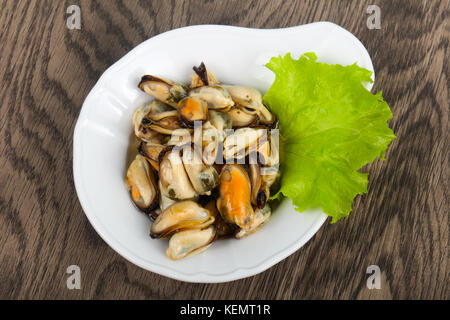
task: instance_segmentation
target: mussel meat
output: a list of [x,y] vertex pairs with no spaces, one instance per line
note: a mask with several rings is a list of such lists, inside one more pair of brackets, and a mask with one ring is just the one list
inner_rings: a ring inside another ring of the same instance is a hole
[[181,100],[178,104],[178,112],[180,120],[182,124],[189,128],[194,128],[194,122],[197,121],[200,123],[206,121],[208,117],[208,106],[207,102],[201,99],[189,96]]
[[209,210],[211,214],[211,215],[215,217],[215,221],[214,224],[216,227],[218,236],[224,236],[231,235],[235,230],[234,225],[227,223],[222,217],[217,209],[216,205],[216,201],[213,199],[208,202],[205,206],[205,208]]
[[185,169],[189,177],[191,183],[197,193],[201,195],[210,195],[212,190],[217,186],[219,178],[218,174],[213,166],[204,164],[201,157],[195,147],[195,145],[187,145],[183,147],[183,153],[182,158]]
[[224,111],[225,112],[229,110],[234,104],[234,102],[229,94],[227,90],[222,87],[218,86],[203,86],[191,90],[189,93],[189,96],[206,101],[209,109],[216,110]]
[[197,67],[193,67],[194,72],[196,72],[191,75],[191,83],[190,87],[195,88],[203,86],[213,86],[218,84],[219,83],[215,76],[206,68],[203,62]]
[[232,126],[235,127],[247,127],[257,122],[259,116],[255,113],[247,112],[246,109],[240,106],[236,106],[232,108],[226,113],[231,117],[232,121]]
[[142,156],[138,154],[129,167],[127,171],[127,175],[126,182],[131,194],[131,198],[138,208],[144,212],[148,213],[155,209],[158,205],[158,192],[155,177],[153,171],[147,160]]
[[161,182],[161,187],[162,191],[165,196],[175,200],[195,199],[198,195],[191,183],[182,160],[181,148],[172,146],[169,146],[160,153],[159,160],[159,179]]
[[176,108],[179,101],[184,98],[187,94],[187,88],[182,84],[178,82],[157,77],[149,75],[142,76],[142,78],[138,86],[141,90],[154,97],[158,100]]
[[236,104],[241,106],[245,108],[249,113],[254,112],[258,114],[260,119],[260,122],[264,124],[269,124],[274,122],[275,118],[273,114],[266,108],[262,102],[262,98],[261,93],[257,90],[253,88],[231,85],[223,85],[222,87],[226,89]]
[[173,204],[177,202],[177,201],[165,196],[163,192],[162,191],[162,187],[160,179],[158,182],[159,196],[159,208],[161,212],[160,213],[164,211],[166,209]]
[[259,128],[250,128],[246,127],[244,128],[240,128],[236,130],[230,135],[226,137],[223,145],[224,153],[224,157],[227,162],[234,159],[240,159],[244,158],[252,151],[257,149],[260,139],[267,135],[267,130]]
[[211,110],[209,112],[209,121],[205,122],[202,128],[202,144],[203,152],[202,156],[205,163],[211,165],[217,161],[218,162],[222,163],[223,153],[223,142],[225,138],[227,129],[231,129],[231,118],[225,113],[217,111]]
[[249,166],[250,176],[252,189],[251,200],[252,204],[256,207],[260,209],[264,208],[264,207],[269,199],[270,195],[269,187],[262,178],[260,165],[257,163],[250,163]]
[[208,210],[202,207],[194,201],[188,200],[180,201],[173,204],[166,208],[156,219],[153,223],[150,230],[150,234],[152,238],[164,238],[175,232],[190,229],[202,229],[214,223],[215,219]]
[[154,101],[149,104],[144,105],[137,109],[133,118],[134,127],[136,136],[144,141],[148,141],[155,136],[155,132],[160,134],[169,135],[181,135],[189,129],[183,129],[178,118],[178,112],[166,104],[159,101]]
[[219,212],[226,222],[235,224],[242,229],[246,229],[253,223],[254,215],[254,211],[251,204],[251,185],[249,177],[245,169],[240,164],[226,164],[223,168],[220,175],[219,194],[216,205]]
[[252,224],[250,225],[246,228],[241,228],[235,235],[236,239],[240,239],[253,233],[261,228],[261,226],[267,222],[271,216],[271,211],[270,207],[267,203],[262,209],[256,209],[255,212],[254,218]]
[[174,260],[178,260],[194,254],[197,254],[206,250],[215,239],[217,234],[214,225],[204,229],[198,229],[181,231],[173,235],[170,240],[168,249],[166,250],[166,254],[170,259]]

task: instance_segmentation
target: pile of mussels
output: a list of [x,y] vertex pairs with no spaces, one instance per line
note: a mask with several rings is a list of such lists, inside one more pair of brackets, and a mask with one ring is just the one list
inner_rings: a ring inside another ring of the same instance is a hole
[[178,82],[148,75],[142,77],[138,88],[157,99],[138,108],[133,117],[134,132],[139,141],[138,154],[127,170],[126,181],[134,204],[153,220],[150,232],[151,238],[166,238],[170,236],[169,247],[166,252],[168,257],[175,260],[203,251],[217,238],[232,235],[239,239],[256,231],[270,218],[271,210],[269,205],[270,189],[279,178],[279,153],[275,133],[278,126],[276,118],[263,104],[260,92],[253,88],[221,84],[203,63],[195,68],[189,86]]

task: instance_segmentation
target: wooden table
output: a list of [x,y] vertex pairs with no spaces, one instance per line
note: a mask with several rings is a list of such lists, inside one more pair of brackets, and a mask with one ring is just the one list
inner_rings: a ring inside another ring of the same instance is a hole
[[[107,299],[111,298],[166,299],[377,299],[450,298],[448,282],[449,181],[448,144],[448,89],[449,1],[239,1],[42,1],[0,0],[1,47],[0,62],[1,85],[0,132],[0,298],[19,299]],[[191,284],[175,281],[141,269],[119,256],[98,236],[83,213],[75,192],[72,173],[72,137],[75,123],[84,99],[104,70],[142,41],[169,29],[198,24],[226,24],[259,28],[276,28],[294,26],[320,20],[332,21],[351,31],[364,43],[372,58],[376,72],[375,90],[381,90],[395,115],[390,124],[398,136],[387,151],[387,161],[376,161],[363,169],[370,174],[369,194],[357,198],[350,218],[332,225],[327,223],[303,248],[268,270],[254,277],[223,284]],[[81,30],[70,30],[66,27],[67,9],[72,3],[81,7]],[[77,264],[81,269],[81,290],[68,290],[66,268]],[[368,265],[378,265],[381,271],[381,289],[369,290],[366,285]],[[381,29],[368,29],[366,8],[373,3],[381,8]]]

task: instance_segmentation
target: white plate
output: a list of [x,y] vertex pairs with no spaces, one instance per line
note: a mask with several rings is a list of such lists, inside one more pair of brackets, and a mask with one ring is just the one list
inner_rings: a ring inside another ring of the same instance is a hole
[[291,28],[266,30],[214,25],[191,26],[163,33],[142,43],[108,69],[101,77],[84,102],[74,133],[73,161],[75,186],[84,212],[99,235],[117,252],[131,262],[143,268],[168,277],[189,282],[224,282],[251,276],[266,270],[303,246],[318,230],[327,218],[321,210],[311,210],[301,213],[295,211],[289,200],[285,200],[273,214],[272,219],[258,232],[242,240],[227,240],[217,241],[207,250],[200,254],[178,261],[172,261],[165,256],[167,242],[162,240],[152,240],[149,236],[150,221],[133,206],[124,182],[127,152],[132,131],[131,119],[136,107],[152,99],[136,87],[143,74],[152,74],[187,82],[194,66],[203,61],[222,82],[256,87],[264,93],[274,80],[274,74],[263,65],[272,57],[290,52],[295,59],[305,52],[314,51],[321,62],[346,65],[357,62],[359,66],[374,71],[369,54],[359,40],[343,28],[329,22],[320,22]]

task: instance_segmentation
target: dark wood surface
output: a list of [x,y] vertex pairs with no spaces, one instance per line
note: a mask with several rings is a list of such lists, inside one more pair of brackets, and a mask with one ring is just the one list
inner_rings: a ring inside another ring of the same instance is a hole
[[[76,1],[10,1],[0,0],[0,7],[0,185],[0,298],[17,299],[84,299],[97,298],[178,299],[182,298],[205,299],[392,299],[449,299],[448,270],[449,190],[448,131],[448,89],[449,1],[206,1]],[[303,248],[268,270],[254,277],[223,284],[192,284],[175,281],[141,269],[119,256],[98,236],[83,213],[75,192],[72,174],[72,139],[74,126],[84,99],[103,71],[138,44],[155,35],[171,29],[193,24],[225,24],[262,28],[288,27],[322,20],[332,21],[351,31],[364,43],[372,58],[376,72],[375,90],[381,89],[394,114],[391,125],[398,137],[389,148],[386,161],[377,161],[363,169],[370,174],[369,194],[357,198],[350,218],[332,225],[326,224]],[[66,29],[67,7],[73,4],[80,5],[82,14],[82,30]],[[366,268],[373,264],[380,266],[382,277],[381,290],[368,290]],[[381,7],[381,30],[369,30],[366,25],[368,15],[365,10],[371,3]],[[74,264],[81,267],[81,290],[66,289],[67,267]]]

